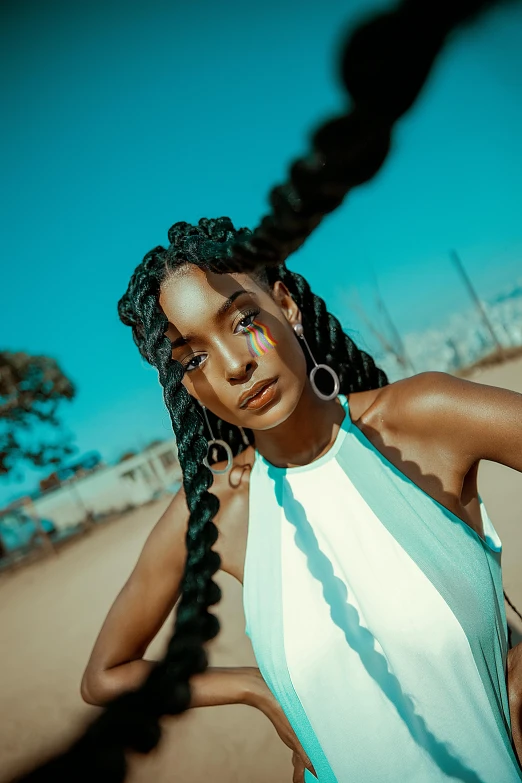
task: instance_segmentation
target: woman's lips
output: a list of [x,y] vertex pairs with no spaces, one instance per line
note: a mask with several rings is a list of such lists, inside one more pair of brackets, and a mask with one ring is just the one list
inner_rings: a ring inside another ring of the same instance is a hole
[[255,396],[250,398],[244,405],[244,409],[257,409],[262,407],[270,401],[272,400],[276,393],[276,387],[278,379],[276,378],[268,384],[259,392]]

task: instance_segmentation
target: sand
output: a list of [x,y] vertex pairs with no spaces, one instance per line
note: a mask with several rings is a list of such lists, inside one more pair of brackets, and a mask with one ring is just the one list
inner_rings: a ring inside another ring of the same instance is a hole
[[[2,711],[0,745],[0,781],[7,781],[36,759],[68,744],[101,709],[83,703],[79,690],[81,677],[98,631],[113,601],[136,562],[148,534],[170,499],[164,498],[101,527],[62,549],[56,557],[36,562],[14,572],[0,575],[0,623],[3,641],[0,676]],[[180,717],[162,718],[163,738],[158,748],[146,758],[132,754],[128,779],[131,783],[187,781],[191,783],[290,782],[292,777],[291,751],[280,739],[270,721],[257,709],[243,705],[195,708]],[[482,462],[479,472],[479,489],[503,544],[504,587],[509,597],[522,612],[522,474],[495,463]],[[222,633],[208,647],[211,666],[256,665],[250,642],[244,633],[241,586],[231,577],[219,571],[217,580],[223,590],[223,599],[215,609],[222,624]],[[522,358],[505,365],[478,372],[472,380],[522,391]],[[161,658],[173,621],[172,613],[146,653],[146,658]],[[514,643],[522,639],[522,621],[507,607],[508,620],[514,628]]]

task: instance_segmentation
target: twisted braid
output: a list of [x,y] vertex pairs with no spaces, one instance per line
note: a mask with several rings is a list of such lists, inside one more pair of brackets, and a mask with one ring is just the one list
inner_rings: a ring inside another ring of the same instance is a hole
[[[304,329],[315,357],[336,368],[342,393],[381,387],[388,383],[385,373],[343,331],[337,318],[327,311],[324,301],[312,292],[304,277],[285,268],[284,259],[303,243],[324,216],[340,205],[349,189],[370,179],[381,167],[390,149],[392,123],[413,103],[448,32],[456,24],[494,3],[476,0],[404,0],[396,11],[383,13],[358,28],[349,41],[342,60],[343,80],[354,101],[352,110],[322,125],[312,137],[313,154],[292,164],[289,182],[270,191],[271,212],[253,232],[246,228],[235,230],[229,218],[201,219],[196,227],[181,220],[168,229],[169,247],[154,247],[136,268],[117,308],[121,321],[132,328],[132,336],[143,358],[157,368],[176,439],[186,498],[190,514],[186,539],[187,556],[174,630],[165,655],[139,689],[117,696],[69,749],[18,779],[18,783],[55,783],[63,781],[120,783],[126,776],[125,748],[147,754],[161,739],[160,716],[183,713],[190,705],[190,677],[208,668],[204,644],[220,632],[219,620],[207,610],[221,599],[220,587],[211,579],[221,565],[219,554],[212,549],[219,532],[213,520],[219,509],[219,499],[209,491],[214,475],[202,462],[207,450],[205,423],[197,406],[182,384],[183,367],[171,358],[171,344],[165,336],[167,320],[158,303],[161,281],[179,265],[190,263],[219,272],[244,271],[269,288],[280,278],[301,310]],[[230,444],[234,456],[244,447],[238,428],[207,412],[215,432]],[[247,429],[248,439],[253,442],[252,431]]]
[[263,218],[251,236],[231,244],[226,250],[225,259],[216,264],[216,270],[250,272],[262,265],[277,265],[299,248],[327,214],[337,208],[351,189],[368,181],[379,171],[390,151],[393,125],[412,105],[428,77],[433,62],[449,34],[456,26],[475,17],[478,13],[499,4],[491,0],[403,0],[394,10],[382,12],[357,27],[348,40],[341,58],[341,79],[351,99],[351,109],[321,125],[312,135],[312,152],[291,164],[289,180],[271,190],[269,197],[271,212]]

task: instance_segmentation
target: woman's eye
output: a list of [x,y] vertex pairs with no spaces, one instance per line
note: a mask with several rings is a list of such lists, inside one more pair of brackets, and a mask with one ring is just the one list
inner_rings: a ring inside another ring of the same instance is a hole
[[[254,319],[258,315],[260,311],[258,310],[256,311],[252,311],[248,313],[238,322],[238,326],[250,318]],[[251,323],[246,325],[248,326],[252,325],[252,321]]]
[[189,366],[196,360],[202,357],[200,356],[202,355],[198,355],[189,360],[184,366],[184,370],[189,373],[193,370],[198,368],[200,365],[198,364],[193,367]]
[[[184,365],[183,365],[185,372],[189,373],[194,370],[199,368],[201,365],[201,363],[191,366],[196,360],[202,358],[202,355],[197,355],[191,359]],[[239,326],[250,319],[254,319],[260,313],[260,309],[253,311],[249,312],[239,321],[237,325]],[[244,328],[245,329],[249,326],[253,324],[251,320],[250,323],[247,323]]]

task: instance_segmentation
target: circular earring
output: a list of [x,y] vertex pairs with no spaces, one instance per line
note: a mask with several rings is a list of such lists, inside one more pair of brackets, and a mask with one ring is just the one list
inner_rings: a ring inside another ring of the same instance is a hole
[[[338,395],[340,388],[340,383],[338,375],[329,365],[323,364],[317,364],[306,339],[304,335],[304,331],[301,323],[295,323],[293,328],[298,338],[304,341],[314,365],[309,377],[312,387],[317,396],[325,400],[330,400],[334,398]],[[334,390],[328,395],[326,395],[319,390],[315,381],[315,375],[319,369],[323,369],[330,373],[334,382]]]
[[214,457],[217,457],[217,445],[222,446],[225,450],[227,454],[227,466],[222,470],[215,470],[208,462],[208,448],[207,449],[207,454],[203,459],[203,464],[211,470],[215,474],[223,474],[229,470],[233,461],[233,456],[231,448],[228,443],[220,439],[215,439],[208,419],[205,406],[201,403],[200,403],[210,432],[213,438],[208,442],[208,446],[214,445]]

